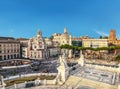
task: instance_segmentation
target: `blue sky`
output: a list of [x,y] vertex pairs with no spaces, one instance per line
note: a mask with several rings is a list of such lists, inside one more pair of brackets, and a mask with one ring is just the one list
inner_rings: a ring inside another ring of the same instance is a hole
[[37,29],[41,29],[42,32],[44,37],[49,37],[54,33],[62,33],[65,26],[66,27],[68,28],[68,32],[74,36],[78,36],[76,37],[87,35],[91,37],[95,37],[96,38],[100,36],[100,35],[104,36],[109,34],[110,30],[110,29],[114,29],[117,31],[117,35],[119,38],[120,30],[120,0],[0,0],[0,36],[10,36],[18,38],[19,37],[30,38],[36,35]]

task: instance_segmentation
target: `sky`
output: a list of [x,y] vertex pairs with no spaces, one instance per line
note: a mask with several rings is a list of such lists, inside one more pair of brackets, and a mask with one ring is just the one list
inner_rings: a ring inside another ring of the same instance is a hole
[[101,36],[108,36],[110,32],[111,29],[115,29],[117,33],[117,37],[120,38],[120,0],[0,0],[0,36],[8,36],[17,38],[21,37],[25,38],[29,38],[34,37],[37,33],[38,29],[42,30],[43,36],[44,37],[50,37],[52,34],[57,33],[63,33],[65,26],[68,30],[69,34],[76,37],[87,35],[91,37],[99,38]]

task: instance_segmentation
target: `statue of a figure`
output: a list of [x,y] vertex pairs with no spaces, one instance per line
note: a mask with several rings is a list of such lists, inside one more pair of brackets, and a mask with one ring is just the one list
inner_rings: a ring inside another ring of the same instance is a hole
[[82,53],[82,49],[80,52],[80,58],[84,59],[84,55]]
[[60,65],[67,67],[68,67],[67,64],[66,60],[66,56],[64,52],[63,55],[59,57],[60,63]]
[[80,53],[80,57],[78,61],[78,65],[79,64],[82,66],[84,66],[84,55],[82,54],[82,50]]
[[61,84],[63,84],[66,80],[69,75],[69,67],[67,66],[66,57],[65,53],[62,53],[64,54],[59,56],[59,60],[60,64],[57,69],[58,70],[58,74],[56,78],[58,83]]
[[3,76],[0,76],[0,80],[2,87],[2,89],[5,89],[6,84],[4,83]]
[[64,59],[66,56],[66,54],[64,52],[62,56]]

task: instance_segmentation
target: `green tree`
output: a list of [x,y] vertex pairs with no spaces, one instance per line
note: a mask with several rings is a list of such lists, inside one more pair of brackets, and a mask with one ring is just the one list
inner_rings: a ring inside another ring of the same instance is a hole
[[98,38],[102,39],[104,37],[101,36]]
[[120,61],[120,55],[118,55],[115,59],[116,61]]
[[53,35],[49,37],[51,38],[50,39],[52,40],[53,39]]

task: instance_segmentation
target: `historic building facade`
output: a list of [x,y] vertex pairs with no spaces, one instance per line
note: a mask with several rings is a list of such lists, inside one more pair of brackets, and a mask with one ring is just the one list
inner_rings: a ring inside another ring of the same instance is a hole
[[108,39],[83,39],[82,42],[82,46],[85,47],[90,47],[94,48],[103,47],[108,47]]
[[116,31],[115,30],[111,30],[110,32],[109,39],[109,43],[111,44],[115,44],[116,45],[117,44]]
[[53,45],[52,39],[48,38],[44,38],[45,42],[48,47],[52,47]]
[[47,50],[47,46],[42,36],[42,32],[40,31],[38,31],[37,36],[33,37],[34,38],[29,39],[28,46],[28,58],[33,59],[44,59],[49,57],[49,51]]
[[111,30],[110,32],[109,39],[109,44],[116,45],[120,45],[120,39],[117,39],[116,36],[116,31],[115,30]]
[[17,39],[20,43],[20,50],[21,58],[28,58],[28,43],[29,39],[23,38],[19,38]]
[[57,33],[53,34],[53,42],[54,46],[58,46],[62,45],[67,44],[71,45],[72,41],[72,36],[68,34],[67,29],[68,28],[64,28],[64,33],[60,34]]
[[15,59],[20,58],[20,42],[14,39],[15,38],[7,37],[0,37],[0,61],[4,60]]

